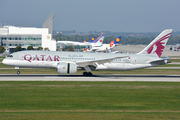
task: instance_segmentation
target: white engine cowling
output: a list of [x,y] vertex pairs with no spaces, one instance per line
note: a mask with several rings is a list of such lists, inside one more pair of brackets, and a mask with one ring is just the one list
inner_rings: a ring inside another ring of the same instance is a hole
[[63,74],[68,74],[66,73],[71,74],[77,73],[77,65],[74,63],[60,62],[57,64],[57,72]]

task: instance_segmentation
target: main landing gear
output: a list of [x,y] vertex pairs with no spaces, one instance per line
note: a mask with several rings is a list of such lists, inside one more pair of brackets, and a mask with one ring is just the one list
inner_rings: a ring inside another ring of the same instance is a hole
[[84,74],[82,75],[86,76],[90,76],[94,75],[90,72],[91,70],[89,66],[85,66],[84,69],[87,71],[82,73]]
[[86,76],[91,76],[94,75],[90,72],[83,72],[83,75]]

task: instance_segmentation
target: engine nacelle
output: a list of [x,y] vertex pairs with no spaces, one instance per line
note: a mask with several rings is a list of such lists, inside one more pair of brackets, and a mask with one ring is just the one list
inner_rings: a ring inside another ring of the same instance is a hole
[[57,72],[63,74],[68,74],[66,73],[71,74],[77,73],[77,65],[74,63],[73,63],[59,62],[57,65]]

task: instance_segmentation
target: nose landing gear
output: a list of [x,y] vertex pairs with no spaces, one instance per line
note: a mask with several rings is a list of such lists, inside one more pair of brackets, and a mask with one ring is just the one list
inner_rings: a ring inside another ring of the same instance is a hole
[[20,73],[19,69],[17,72],[18,76]]

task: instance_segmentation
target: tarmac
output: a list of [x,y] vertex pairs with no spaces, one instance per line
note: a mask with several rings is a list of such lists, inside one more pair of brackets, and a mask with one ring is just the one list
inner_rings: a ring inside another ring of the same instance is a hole
[[12,75],[4,74],[5,75],[0,75],[0,81],[92,81],[90,82],[97,81],[119,81],[134,82],[132,81],[141,82],[180,82],[180,75],[95,75],[91,76],[75,75],[58,75],[60,74],[54,75],[38,75],[36,74],[32,75],[27,74],[19,75],[15,75],[17,74]]

